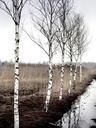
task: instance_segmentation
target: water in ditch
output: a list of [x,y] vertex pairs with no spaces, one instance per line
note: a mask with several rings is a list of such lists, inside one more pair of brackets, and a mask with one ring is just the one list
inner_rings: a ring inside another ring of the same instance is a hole
[[75,103],[76,104],[72,105],[71,110],[69,110],[69,112],[64,114],[62,118],[58,121],[57,120],[56,125],[60,127],[61,128],[96,128],[96,81],[94,80],[93,80],[90,85],[87,89],[85,93],[79,97],[78,98]]

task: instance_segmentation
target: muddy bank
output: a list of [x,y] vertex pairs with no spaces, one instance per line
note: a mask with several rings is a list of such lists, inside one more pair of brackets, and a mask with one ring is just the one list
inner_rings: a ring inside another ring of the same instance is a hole
[[[45,96],[41,95],[37,95],[23,96],[20,97],[20,128],[51,128],[55,128],[57,127],[51,124],[54,123],[59,119],[62,117],[63,113],[65,113],[69,110],[71,106],[77,98],[80,95],[85,92],[86,88],[90,83],[93,79],[96,79],[96,75],[92,75],[87,79],[80,84],[79,82],[78,85],[79,87],[77,91],[76,89],[76,92],[69,95],[67,94],[69,93],[64,94],[63,98],[60,102],[58,99],[58,97],[52,97],[51,100],[49,107],[49,111],[46,113],[43,111]],[[13,128],[13,121],[14,123],[13,114],[13,96],[5,96],[1,95],[0,98],[0,128]]]

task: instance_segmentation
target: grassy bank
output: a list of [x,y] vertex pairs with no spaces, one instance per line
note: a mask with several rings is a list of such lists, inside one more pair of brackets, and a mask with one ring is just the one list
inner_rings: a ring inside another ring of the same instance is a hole
[[[20,67],[20,72],[21,70],[20,77],[20,103],[20,128],[52,128],[56,127],[50,124],[50,122],[53,123],[55,122],[62,117],[63,113],[67,112],[70,108],[71,106],[77,98],[77,97],[85,92],[87,87],[93,79],[96,79],[95,71],[84,68],[83,69],[83,79],[82,83],[79,83],[79,68],[78,71],[76,85],[76,92],[69,95],[68,92],[69,69],[69,68],[66,64],[65,69],[65,75],[64,82],[65,80],[63,100],[59,101],[58,98],[59,91],[60,77],[60,66],[54,66],[53,69],[53,88],[51,100],[48,113],[46,113],[43,111],[46,92],[48,80],[48,66],[46,65],[39,65],[41,64],[35,65],[31,65],[21,64]],[[0,128],[13,128],[13,102],[13,82],[14,82],[12,78],[14,77],[13,72],[13,65],[8,64],[4,64],[1,69],[0,84]]]

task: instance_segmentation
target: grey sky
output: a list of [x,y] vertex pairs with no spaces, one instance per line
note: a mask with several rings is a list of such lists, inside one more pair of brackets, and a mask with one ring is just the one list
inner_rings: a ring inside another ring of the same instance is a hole
[[86,25],[88,29],[88,39],[90,43],[88,49],[87,54],[86,52],[83,58],[83,61],[91,61],[96,62],[96,33],[95,35],[96,31],[96,0],[75,0],[76,2],[75,6],[76,8],[76,12],[80,12],[84,17]]
[[[75,7],[74,7],[76,11],[77,12],[81,13],[84,17],[86,25],[88,29],[88,39],[90,42],[90,46],[89,44],[88,50],[85,54],[83,58],[83,61],[91,61],[96,62],[96,0],[75,0]],[[10,60],[14,61],[14,43],[15,45],[14,38],[14,24],[11,18],[5,13],[0,10],[0,60],[3,61],[10,61]],[[20,48],[20,61],[27,62],[34,62],[32,63],[47,61],[48,59],[48,58],[44,52],[30,41],[27,37],[28,36],[23,35],[21,39]],[[56,55],[53,61],[56,62],[60,62],[60,56],[58,55]],[[28,20],[23,23],[28,24]],[[26,13],[23,15],[27,16]]]

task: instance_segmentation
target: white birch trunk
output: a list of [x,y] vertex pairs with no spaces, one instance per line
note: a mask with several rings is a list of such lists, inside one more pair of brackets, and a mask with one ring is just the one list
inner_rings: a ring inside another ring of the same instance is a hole
[[70,77],[69,84],[69,88],[68,93],[70,94],[71,93],[72,83],[72,60],[71,58],[70,67]]
[[1,7],[1,9],[6,12],[10,15],[15,24],[15,57],[14,72],[14,128],[19,128],[19,101],[18,103],[19,95],[19,28],[21,16],[21,13],[24,6],[27,1],[27,0],[26,1],[20,0],[11,0],[11,2],[9,6],[8,2],[10,2],[10,0],[9,1],[3,0],[1,0],[0,3],[0,5],[2,2],[3,6],[2,8],[2,4]]
[[19,25],[16,25],[15,23],[15,39],[16,43],[15,50],[15,70],[14,68],[15,72],[15,78],[14,93],[14,128],[19,128],[19,105],[18,101],[19,97]]
[[15,69],[14,70],[15,74],[14,78],[15,76],[15,80],[14,83],[15,81],[14,85],[15,83],[14,88],[14,128],[19,128],[19,28],[20,20],[19,13],[20,13],[18,9],[19,3],[19,1],[18,0],[14,1],[16,2],[15,5],[16,5],[15,10],[15,16],[14,14],[15,22]]
[[52,80],[53,76],[52,69],[52,43],[49,47],[49,75],[48,86],[46,99],[45,103],[45,107],[44,108],[47,113],[49,105],[52,89]]
[[82,82],[82,68],[81,57],[80,58],[80,82]]
[[61,78],[60,89],[59,100],[61,100],[63,95],[64,82],[64,51],[62,51],[62,60],[61,73]]
[[77,75],[77,64],[76,62],[75,68],[73,81],[74,81],[73,89],[75,90],[76,79]]

